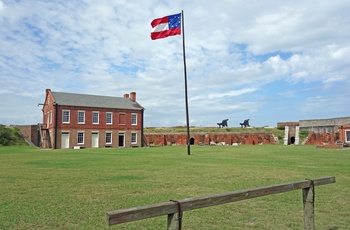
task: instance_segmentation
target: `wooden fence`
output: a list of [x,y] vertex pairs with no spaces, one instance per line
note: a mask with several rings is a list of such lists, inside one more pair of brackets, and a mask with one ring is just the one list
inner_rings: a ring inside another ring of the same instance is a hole
[[335,177],[322,177],[324,178],[310,179],[306,179],[301,181],[256,188],[236,191],[199,197],[182,199],[177,201],[173,200],[166,202],[155,204],[107,212],[106,215],[106,223],[109,225],[119,224],[164,215],[168,215],[167,229],[170,230],[181,229],[182,221],[182,213],[186,211],[213,206],[228,203],[254,198],[275,194],[286,192],[299,189],[302,189],[302,195],[304,207],[304,229],[313,230],[314,228],[314,202],[315,198],[314,187],[331,183],[335,183]]

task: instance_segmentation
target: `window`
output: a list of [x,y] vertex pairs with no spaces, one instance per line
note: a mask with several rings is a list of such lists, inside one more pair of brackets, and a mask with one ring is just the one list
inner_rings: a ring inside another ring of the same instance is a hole
[[137,142],[137,133],[131,133],[131,142],[132,144],[136,144]]
[[49,116],[50,116],[49,121],[50,119],[50,124],[52,124],[52,111],[50,111]]
[[76,134],[78,134],[78,139],[77,143],[80,144],[84,144],[84,132],[80,131]]
[[62,122],[65,123],[70,123],[70,110],[63,110],[62,118]]
[[84,124],[85,122],[85,111],[78,111],[78,124]]
[[106,124],[112,124],[112,112],[107,112],[106,115]]
[[112,133],[110,132],[106,132],[106,144],[112,144]]
[[93,112],[92,115],[92,123],[95,124],[99,124],[99,112]]
[[131,115],[132,125],[137,125],[137,114],[133,114]]
[[346,138],[346,142],[350,142],[350,131],[346,130],[345,133]]
[[46,119],[47,117],[47,124],[46,122],[47,129],[49,126],[49,113],[47,113],[48,114],[45,114]]

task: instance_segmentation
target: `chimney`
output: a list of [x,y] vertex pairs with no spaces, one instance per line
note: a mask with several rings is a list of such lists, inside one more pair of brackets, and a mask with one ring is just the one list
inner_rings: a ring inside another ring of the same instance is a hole
[[130,99],[134,102],[136,102],[136,92],[131,92],[130,95]]
[[129,94],[124,94],[124,98],[129,98]]

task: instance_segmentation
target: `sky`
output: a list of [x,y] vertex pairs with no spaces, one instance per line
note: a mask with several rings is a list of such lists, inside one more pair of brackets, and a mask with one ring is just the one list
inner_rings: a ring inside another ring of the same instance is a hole
[[350,13],[350,0],[286,0],[282,1],[274,0],[226,0],[218,1],[204,0],[174,1],[156,0],[140,1],[118,0],[72,0],[68,1],[48,0],[0,0],[0,124],[25,125],[42,123],[42,106],[37,105],[44,102],[46,88],[58,92],[63,92],[122,97],[125,93],[136,92],[137,101],[145,108],[144,127],[186,126],[184,73],[182,35],[155,40],[150,40],[151,24],[153,19],[184,11],[184,28],[188,91],[189,119],[190,126],[208,127],[228,118],[228,127],[237,127],[246,119],[250,119],[250,125],[255,127],[276,126],[278,122],[350,116]]

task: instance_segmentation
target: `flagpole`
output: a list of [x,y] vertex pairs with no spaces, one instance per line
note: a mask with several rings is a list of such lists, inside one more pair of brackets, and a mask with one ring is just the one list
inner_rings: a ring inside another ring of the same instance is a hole
[[182,27],[181,25],[182,30],[183,48],[183,53],[184,71],[185,90],[185,95],[186,113],[187,132],[187,152],[189,156],[190,154],[190,136],[189,117],[188,101],[187,82],[187,76],[186,63],[185,48],[185,44],[184,25],[184,13],[182,9],[181,14],[181,19]]

